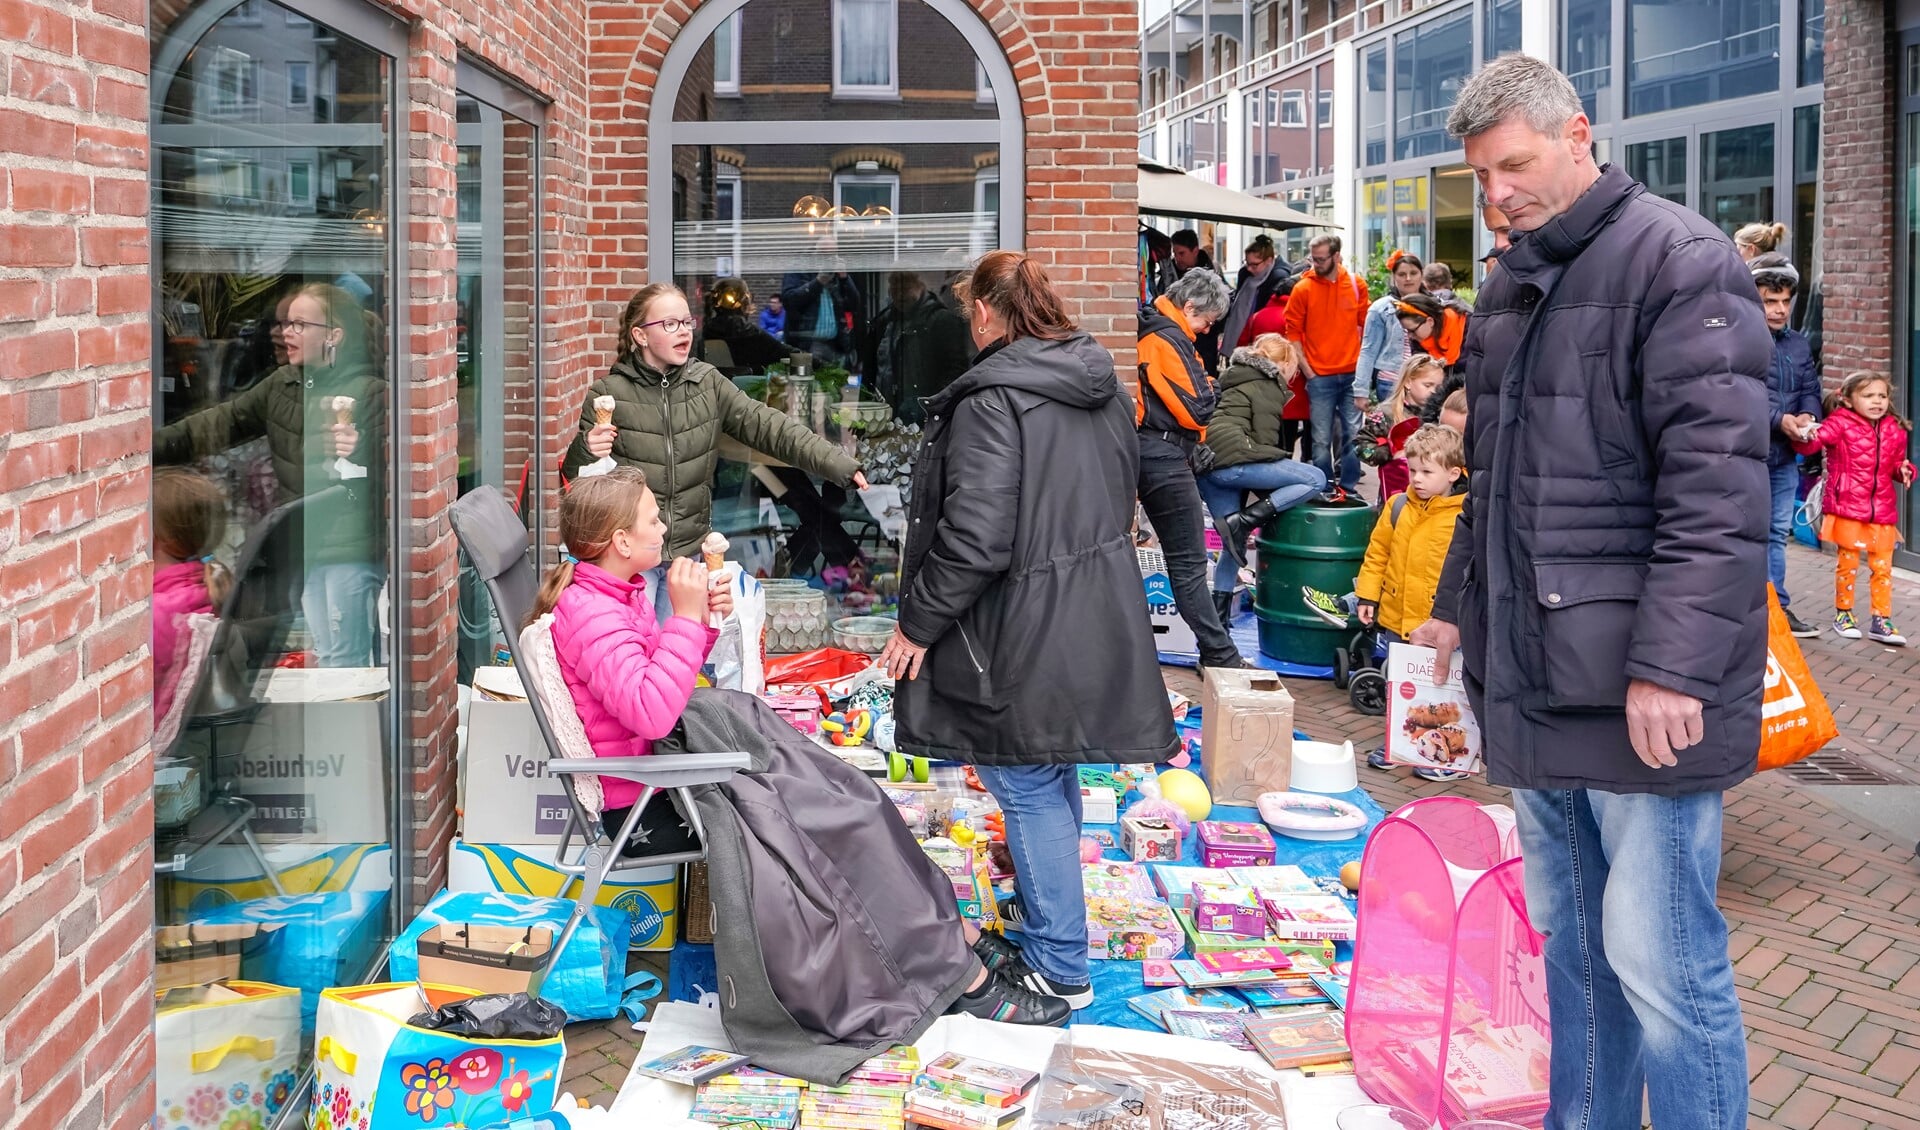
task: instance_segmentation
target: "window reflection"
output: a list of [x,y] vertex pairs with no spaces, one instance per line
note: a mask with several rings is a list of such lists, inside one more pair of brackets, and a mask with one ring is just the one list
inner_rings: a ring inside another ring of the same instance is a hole
[[1426,156],[1459,148],[1445,131],[1445,122],[1459,89],[1472,69],[1472,10],[1465,10],[1395,36],[1394,91],[1394,145],[1396,159]]
[[1629,144],[1626,150],[1627,170],[1630,175],[1644,184],[1654,194],[1684,206],[1687,202],[1687,166],[1686,159],[1687,139],[1671,138],[1657,141]]
[[1778,0],[1685,0],[1639,0],[1628,7],[1629,115],[1652,113],[1777,90],[1779,82],[1780,33]]
[[1609,0],[1567,0],[1565,11],[1564,51],[1565,71],[1579,95],[1589,119],[1595,122],[1608,120],[1612,75],[1612,9]]
[[1768,124],[1700,134],[1700,156],[1701,212],[1730,235],[1741,226],[1753,222],[1772,222],[1776,217],[1774,203],[1774,126]]

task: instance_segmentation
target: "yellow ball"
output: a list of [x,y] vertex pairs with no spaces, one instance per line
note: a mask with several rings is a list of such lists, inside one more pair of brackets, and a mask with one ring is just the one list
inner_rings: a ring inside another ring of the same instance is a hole
[[1345,864],[1340,870],[1339,877],[1342,884],[1348,891],[1357,891],[1360,885],[1361,867],[1359,860]]
[[1158,780],[1162,797],[1178,806],[1194,821],[1204,821],[1211,811],[1213,801],[1205,781],[1192,771],[1181,769],[1172,769],[1159,773]]

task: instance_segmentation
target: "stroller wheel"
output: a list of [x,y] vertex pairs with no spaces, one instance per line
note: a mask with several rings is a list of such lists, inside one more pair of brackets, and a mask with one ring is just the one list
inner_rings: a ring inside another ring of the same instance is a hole
[[1333,662],[1333,682],[1337,689],[1345,690],[1349,687],[1351,675],[1350,670],[1351,666],[1349,654],[1347,648],[1342,647],[1335,650]]
[[1387,700],[1387,684],[1383,673],[1378,668],[1354,672],[1350,681],[1349,692],[1350,702],[1357,711],[1367,716],[1382,716],[1386,714]]

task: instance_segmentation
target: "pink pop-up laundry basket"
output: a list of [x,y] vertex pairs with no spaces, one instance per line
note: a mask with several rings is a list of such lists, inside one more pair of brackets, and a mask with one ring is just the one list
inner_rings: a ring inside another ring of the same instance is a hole
[[1539,1127],[1546,1112],[1548,1023],[1542,941],[1527,919],[1522,872],[1511,809],[1445,796],[1420,799],[1397,810],[1375,829],[1365,850],[1358,899],[1358,929],[1345,1024],[1358,1082],[1371,1097],[1410,1109],[1447,1127],[1476,1116]]

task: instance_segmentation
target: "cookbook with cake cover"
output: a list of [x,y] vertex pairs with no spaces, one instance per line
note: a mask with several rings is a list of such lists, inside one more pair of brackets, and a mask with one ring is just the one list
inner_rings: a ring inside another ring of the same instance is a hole
[[1433,677],[1435,654],[1431,648],[1396,643],[1389,645],[1385,671],[1388,703],[1387,758],[1393,765],[1440,769],[1476,774],[1485,770],[1481,732],[1470,708],[1464,687],[1460,657],[1456,651],[1446,684],[1435,686]]

